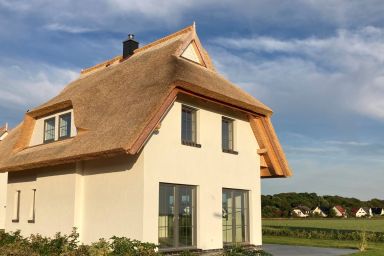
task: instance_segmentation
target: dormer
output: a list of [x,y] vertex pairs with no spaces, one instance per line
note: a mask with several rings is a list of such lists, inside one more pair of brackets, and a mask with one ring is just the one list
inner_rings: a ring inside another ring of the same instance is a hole
[[46,116],[40,117],[36,119],[34,127],[29,144],[29,146],[34,146],[53,142],[70,138],[76,136],[77,132],[73,120],[74,120],[73,109],[69,109],[53,113]]

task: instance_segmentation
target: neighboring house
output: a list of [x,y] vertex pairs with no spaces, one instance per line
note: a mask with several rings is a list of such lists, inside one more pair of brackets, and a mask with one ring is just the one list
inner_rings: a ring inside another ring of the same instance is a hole
[[[0,229],[4,229],[5,227],[5,212],[6,202],[7,182],[7,173],[0,173]],[[2,127],[0,127],[0,143],[8,134],[8,125],[7,123]],[[1,155],[0,153],[0,157],[1,159]]]
[[0,141],[2,141],[8,134],[8,125],[7,123],[2,127],[0,127]]
[[123,45],[123,55],[82,71],[80,78],[70,84],[57,96],[40,106],[26,113],[22,124],[13,129],[0,146],[0,172],[9,171],[6,222],[6,231],[21,230],[24,235],[35,233],[51,236],[57,232],[67,233],[77,226],[81,242],[88,243],[96,241],[101,237],[122,236],[158,244],[162,250],[182,248],[215,249],[234,242],[261,245],[261,209],[260,178],[288,177],[291,172],[271,122],[271,109],[227,80],[216,71],[208,54],[199,42],[194,25],[139,48],[132,35]]
[[327,213],[329,212],[329,208],[321,207],[317,206],[319,207],[317,207],[311,211],[312,215],[317,216],[323,217],[327,217],[328,216]]
[[335,216],[338,217],[347,217],[347,214],[346,209],[339,205],[334,206],[332,209],[335,213]]
[[292,209],[292,214],[295,218],[296,217],[304,218],[309,216],[311,212],[309,208],[305,206],[298,206]]
[[364,217],[371,217],[372,215],[372,213],[371,208],[365,207],[361,207],[359,208],[353,208],[352,211],[352,215],[355,217],[359,217],[357,218]]
[[375,208],[371,208],[372,215],[375,216],[384,216],[384,208],[373,207]]

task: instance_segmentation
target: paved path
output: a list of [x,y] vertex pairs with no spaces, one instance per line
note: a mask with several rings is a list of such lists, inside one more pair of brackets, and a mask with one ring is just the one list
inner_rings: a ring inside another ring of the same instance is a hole
[[270,253],[274,256],[338,256],[351,254],[357,252],[357,250],[349,249],[322,248],[318,247],[296,246],[287,245],[267,244],[263,244],[263,250]]

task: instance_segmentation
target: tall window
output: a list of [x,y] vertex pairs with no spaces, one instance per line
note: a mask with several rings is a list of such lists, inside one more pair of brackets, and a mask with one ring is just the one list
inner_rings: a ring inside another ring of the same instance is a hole
[[67,138],[70,137],[71,125],[71,113],[65,113],[67,114],[60,115],[59,118],[59,139]]
[[32,189],[31,198],[31,206],[29,216],[28,223],[35,223],[35,207],[36,193],[36,189]]
[[227,152],[231,153],[235,152],[234,149],[234,120],[224,117],[222,117],[222,146],[223,152]]
[[182,106],[182,135],[181,133],[182,139],[182,143],[186,145],[196,146],[200,146],[197,144],[196,119],[196,109],[190,107],[184,106]]
[[19,222],[20,210],[20,190],[17,190],[14,195],[14,199],[13,212],[12,222]]
[[54,141],[55,139],[55,118],[53,117],[44,121],[44,143]]

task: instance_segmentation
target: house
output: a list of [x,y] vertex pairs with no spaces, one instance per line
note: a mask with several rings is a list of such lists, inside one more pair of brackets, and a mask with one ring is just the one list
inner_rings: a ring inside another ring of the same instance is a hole
[[[6,202],[7,182],[7,173],[0,173],[0,229],[4,229],[5,227],[5,212]],[[8,134],[8,125],[7,123],[2,127],[0,127],[0,143]],[[1,158],[1,154],[0,156]]]
[[362,217],[371,217],[372,215],[372,213],[371,208],[365,207],[362,207],[358,208],[353,208],[351,212],[352,212],[352,215],[359,218]]
[[335,213],[335,216],[338,217],[347,217],[347,214],[346,209],[339,205],[335,205],[337,206],[332,207],[332,209]]
[[26,113],[23,122],[12,130],[0,146],[0,171],[9,173],[5,231],[21,230],[24,235],[35,233],[50,236],[57,232],[69,233],[74,226],[78,228],[80,242],[88,244],[102,237],[108,238],[114,235],[159,244],[160,250],[184,248],[196,248],[205,250],[222,248],[225,244],[242,243],[261,246],[261,209],[260,178],[290,177],[291,172],[271,122],[271,109],[227,80],[216,71],[208,54],[201,44],[193,25],[139,48],[132,34],[123,44],[123,55],[82,71],[79,78],[67,86],[56,97]]
[[7,123],[2,127],[0,127],[0,141],[2,141],[8,134],[8,125]]
[[328,216],[329,208],[324,207],[320,207],[318,206],[310,212],[313,214],[311,215],[323,217],[327,217]]
[[300,205],[292,209],[292,216],[296,217],[305,218],[309,216],[311,211],[310,210],[309,208],[305,206]]
[[372,214],[374,216],[384,216],[384,208],[374,207],[375,208],[371,208]]

